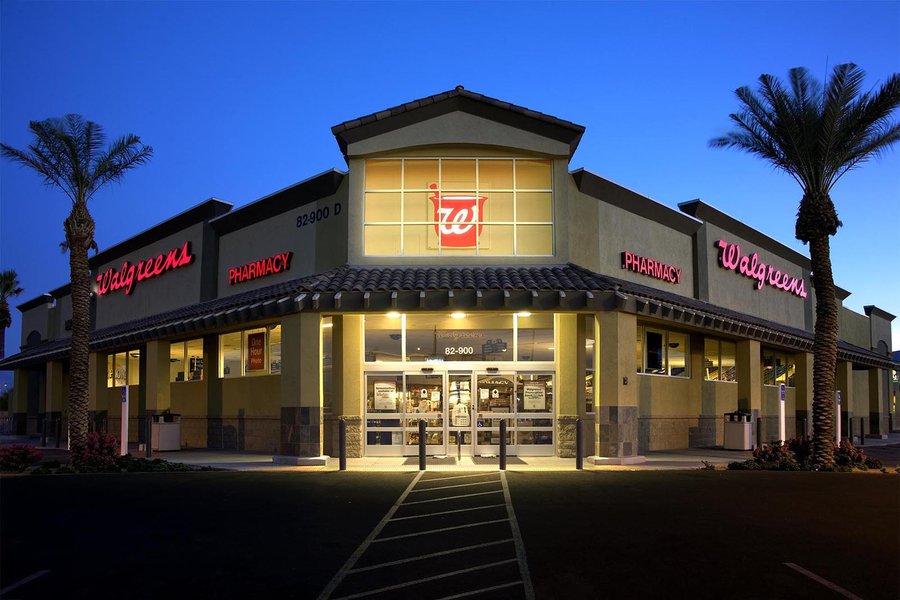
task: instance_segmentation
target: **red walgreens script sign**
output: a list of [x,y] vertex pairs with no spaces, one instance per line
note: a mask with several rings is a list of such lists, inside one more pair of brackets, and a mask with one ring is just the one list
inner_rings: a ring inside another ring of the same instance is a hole
[[119,270],[110,268],[96,277],[98,296],[102,296],[114,291],[124,288],[125,294],[130,296],[137,282],[159,276],[166,272],[191,264],[194,257],[190,250],[190,242],[186,241],[180,249],[176,248],[152,258],[140,261],[135,265],[125,261]]
[[[445,194],[435,191],[434,195],[429,197],[434,206],[435,233],[439,235],[441,247],[473,247],[477,245],[477,240],[483,229],[480,219],[487,197],[462,194]],[[436,190],[436,184],[430,184],[430,189]]]

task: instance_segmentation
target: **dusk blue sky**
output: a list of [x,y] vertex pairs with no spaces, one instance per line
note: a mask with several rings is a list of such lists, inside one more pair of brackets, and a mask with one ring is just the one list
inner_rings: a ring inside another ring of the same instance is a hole
[[[436,3],[255,3],[19,2],[0,2],[0,140],[19,148],[29,144],[28,121],[77,112],[103,125],[111,136],[133,131],[155,149],[153,161],[93,198],[98,247],[106,248],[212,196],[239,206],[329,168],[346,166],[329,128],[340,122],[458,86],[582,124],[588,129],[569,167],[583,167],[670,206],[698,197],[804,254],[807,248],[793,238],[794,220],[800,193],[794,181],[748,154],[708,148],[708,140],[728,130],[728,114],[738,107],[732,90],[753,83],[764,72],[784,77],[791,66],[806,66],[823,79],[835,64],[852,61],[866,69],[871,87],[900,69],[900,2]],[[845,304],[858,312],[868,303],[899,315],[900,150],[845,176],[832,193],[844,225],[832,242],[835,283],[853,292]],[[17,269],[25,291],[13,306],[68,282],[68,261],[58,249],[69,201],[57,190],[44,187],[34,174],[4,160],[0,165],[0,267]],[[7,355],[17,351],[20,341],[19,313],[15,309],[6,342]],[[894,322],[894,349],[900,348],[900,322]]]

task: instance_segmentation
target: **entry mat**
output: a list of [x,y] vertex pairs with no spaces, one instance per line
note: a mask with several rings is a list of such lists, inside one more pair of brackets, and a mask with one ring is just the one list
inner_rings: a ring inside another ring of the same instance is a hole
[[[457,458],[448,456],[446,457],[438,457],[430,456],[426,458],[426,465],[444,465],[451,466],[457,464]],[[418,457],[409,457],[404,460],[404,465],[418,465],[419,461]]]
[[[476,465],[499,465],[499,457],[489,457],[475,456],[471,458]],[[509,456],[507,458],[507,464],[518,465],[523,465],[528,463],[517,457]]]

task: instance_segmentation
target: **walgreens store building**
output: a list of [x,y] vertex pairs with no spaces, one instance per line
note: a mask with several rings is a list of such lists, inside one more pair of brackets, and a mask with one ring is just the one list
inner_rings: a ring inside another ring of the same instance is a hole
[[[118,433],[122,416],[121,388],[128,386],[130,438],[142,441],[146,414],[181,414],[180,446],[273,452],[279,461],[304,465],[337,453],[337,420],[346,419],[349,456],[416,455],[419,420],[425,419],[428,453],[482,455],[497,454],[502,420],[507,421],[509,454],[575,456],[575,419],[586,421],[585,453],[613,461],[632,461],[648,450],[722,445],[724,413],[741,409],[761,419],[763,440],[778,438],[780,390],[784,383],[788,437],[811,422],[814,289],[808,258],[697,199],[673,210],[583,169],[570,172],[567,166],[584,132],[584,127],[459,88],[337,125],[332,129],[349,168],[322,173],[240,208],[211,199],[94,256],[90,405],[93,428]],[[0,362],[0,368],[15,370],[14,421],[17,433],[35,433],[44,418],[65,420],[71,304],[67,285],[18,306],[23,314],[22,351]],[[882,435],[887,429],[892,314],[868,305],[864,316],[841,307],[837,382],[843,398],[841,419],[863,417],[867,435]]]

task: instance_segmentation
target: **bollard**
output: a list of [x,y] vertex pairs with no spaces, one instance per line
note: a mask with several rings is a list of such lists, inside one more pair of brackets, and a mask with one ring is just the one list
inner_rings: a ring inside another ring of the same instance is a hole
[[109,423],[108,416],[104,416],[102,419],[102,425],[104,434],[108,435],[109,433],[108,425]]
[[346,422],[343,416],[339,421],[339,469],[342,471],[347,470],[346,440]]
[[852,445],[853,437],[854,437],[853,430],[853,418],[848,416],[848,440]]
[[55,437],[55,446],[57,449],[60,448],[61,429],[61,418],[56,418]]
[[859,445],[864,447],[865,443],[865,434],[866,436],[865,428],[865,424],[864,417],[860,417],[860,422]]
[[583,431],[583,423],[581,418],[576,418],[576,469],[581,471],[583,468],[583,451],[582,447],[583,437],[582,439]]
[[42,422],[41,433],[41,447],[47,447],[47,442],[49,423],[48,425],[49,418],[45,417]]
[[423,471],[426,470],[426,422],[424,419],[420,419],[418,424],[419,438],[419,470]]
[[801,420],[802,423],[801,438],[804,442],[808,440],[807,418],[806,420],[805,418]]
[[889,433],[893,432],[894,428],[893,421],[893,414],[892,412],[888,414],[889,426],[888,433]]
[[507,428],[506,419],[501,419],[500,424],[500,435],[499,458],[499,466],[500,470],[506,470],[507,458]]
[[762,420],[759,416],[756,420],[756,442],[757,448],[761,448],[762,446],[763,433],[762,432]]
[[458,453],[458,461],[461,461],[462,434],[462,431],[458,430],[457,430],[456,434],[456,438]]
[[145,458],[151,458],[152,454],[152,419],[153,419],[151,411],[146,411],[145,424]]

